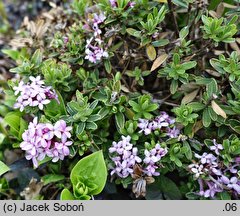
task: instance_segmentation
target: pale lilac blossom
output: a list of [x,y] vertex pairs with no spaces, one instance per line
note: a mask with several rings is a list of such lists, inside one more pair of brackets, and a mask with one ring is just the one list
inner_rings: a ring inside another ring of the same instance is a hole
[[230,180],[227,176],[223,176],[220,178],[223,184],[224,183],[229,189],[233,189],[235,191],[239,194],[240,194],[240,182],[237,177],[231,177]]
[[92,18],[90,18],[86,21],[89,22],[83,26],[84,29],[90,32],[93,31],[93,36],[89,39],[86,40],[85,53],[86,54],[85,59],[86,59],[92,63],[94,63],[94,64],[101,60],[103,58],[108,58],[108,53],[104,46],[104,43],[101,37],[102,32],[100,28],[99,29],[99,24],[103,23],[106,18],[106,16],[102,13],[99,14],[95,13],[94,13]]
[[204,168],[202,164],[201,165],[197,164],[191,164],[188,166],[192,173],[194,174],[195,178],[199,178],[201,175],[205,173]]
[[14,103],[14,108],[17,109],[19,108],[21,112],[24,111],[25,107],[37,107],[41,110],[43,110],[44,106],[50,103],[52,99],[56,99],[58,102],[58,97],[56,93],[51,87],[47,86],[44,85],[44,81],[39,76],[35,77],[31,76],[29,78],[30,81],[27,83],[22,82],[24,81],[20,81],[18,86],[13,87],[14,91],[15,90],[14,94],[18,96],[15,105]]
[[166,133],[169,138],[177,138],[180,134],[180,130],[175,127],[177,126],[174,126],[175,120],[175,119],[171,117],[165,112],[161,112],[159,116],[152,120],[142,119],[137,120],[139,121],[138,126],[141,130],[140,129],[139,133],[145,133],[143,134],[148,135],[150,134],[156,130],[159,130],[168,133]]
[[167,154],[168,151],[166,147],[164,148],[161,147],[159,143],[157,143],[154,148],[153,148],[150,150],[145,149],[144,153],[145,157],[143,161],[145,165],[146,164],[147,165],[144,171],[148,176],[157,176],[161,174],[155,170],[160,167],[157,164],[162,158],[163,157]]
[[223,145],[222,144],[218,144],[214,138],[213,140],[213,144],[215,145],[211,146],[210,145],[210,150],[214,151],[216,154],[217,155],[219,155],[219,153],[220,155],[219,150],[223,150]]
[[139,163],[143,160],[137,155],[138,151],[139,150],[130,143],[131,139],[131,137],[130,136],[124,137],[126,136],[122,136],[120,141],[118,142],[114,142],[112,143],[112,147],[109,148],[109,153],[114,154],[117,156],[112,156],[111,158],[114,164],[114,167],[110,168],[112,169],[111,174],[112,175],[116,174],[117,175],[121,178],[125,178],[129,176],[129,175],[133,173],[133,168],[136,163]]
[[20,144],[21,149],[27,152],[25,156],[27,160],[32,160],[34,167],[38,167],[38,162],[43,160],[46,156],[51,157],[53,162],[57,162],[59,160],[63,160],[66,155],[67,157],[70,153],[69,146],[72,146],[72,141],[66,140],[71,137],[70,131],[72,130],[72,127],[67,126],[65,121],[61,120],[57,121],[53,126],[51,123],[39,123],[36,116],[31,123],[30,121],[28,128],[22,135],[23,140]]

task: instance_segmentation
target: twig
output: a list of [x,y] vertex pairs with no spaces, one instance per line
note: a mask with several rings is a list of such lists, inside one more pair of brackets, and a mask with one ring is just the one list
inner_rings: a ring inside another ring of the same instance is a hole
[[176,17],[173,11],[173,7],[172,2],[171,0],[167,0],[169,9],[170,9],[170,12],[173,19],[175,29],[175,33],[177,38],[179,37],[179,31],[177,22]]
[[56,195],[57,195],[60,190],[61,189],[57,189],[53,194],[50,199],[51,200],[53,200]]
[[229,190],[229,188],[219,182],[210,175],[209,176],[210,180],[211,180],[220,187],[226,190]]

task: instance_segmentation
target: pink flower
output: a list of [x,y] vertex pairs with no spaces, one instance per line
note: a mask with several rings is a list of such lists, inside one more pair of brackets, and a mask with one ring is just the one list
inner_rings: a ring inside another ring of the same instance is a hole
[[106,58],[109,56],[107,51],[104,49],[103,44],[104,44],[101,38],[102,31],[101,30],[99,27],[99,24],[105,22],[103,21],[107,18],[106,17],[103,13],[98,14],[94,13],[92,19],[87,19],[88,23],[84,25],[84,29],[89,31],[93,31],[93,36],[89,39],[86,40],[85,53],[86,54],[85,59],[86,59],[95,64],[103,58],[105,57]]
[[17,95],[21,92],[25,90],[25,85],[23,81],[20,81],[18,86],[14,86],[13,89],[14,90],[15,90],[14,94]]
[[54,133],[57,137],[62,139],[62,142],[66,142],[67,138],[70,138],[71,136],[70,132],[68,132],[72,130],[72,127],[71,126],[67,126],[65,121],[64,120],[60,120],[56,122],[54,126]]
[[12,87],[15,91],[14,95],[18,95],[18,97],[16,103],[14,104],[14,108],[17,109],[19,108],[21,112],[28,106],[32,107],[36,107],[37,105],[40,110],[43,110],[44,106],[44,105],[49,104],[51,99],[56,99],[59,103],[56,92],[49,87],[44,86],[44,81],[41,80],[40,76],[35,77],[31,76],[29,78],[30,82],[29,82],[25,84],[21,81],[18,86]]
[[129,174],[132,174],[133,172],[133,167],[136,163],[140,163],[142,161],[140,157],[137,156],[138,150],[135,146],[133,149],[133,145],[129,142],[131,141],[131,137],[129,136],[125,137],[124,136],[120,137],[123,138],[117,143],[118,142],[113,142],[112,145],[113,146],[109,148],[109,152],[117,154],[117,156],[111,158],[115,166],[112,168],[111,175],[115,174],[119,176],[121,178],[125,178],[129,176]]
[[50,102],[50,100],[46,99],[46,98],[45,94],[43,98],[39,95],[38,94],[36,99],[38,99],[33,102],[33,106],[39,106],[37,107],[41,110],[43,110],[44,105],[51,103]]
[[62,150],[62,152],[64,156],[68,156],[70,153],[68,146],[71,146],[72,145],[72,141],[68,141],[68,142],[63,143],[65,142],[60,143],[56,142],[55,145],[56,149],[61,150]]
[[73,128],[67,126],[65,120],[59,120],[54,126],[50,123],[38,123],[36,116],[33,121],[34,122],[30,122],[28,128],[22,135],[23,141],[19,144],[22,150],[26,151],[26,156],[25,156],[27,160],[32,160],[34,167],[38,167],[38,161],[43,160],[46,156],[51,157],[53,162],[57,162],[59,160],[63,160],[65,156],[67,156],[70,154],[69,147],[73,142],[66,140],[71,137],[70,130]]
[[111,5],[111,7],[117,7],[117,1],[115,0],[109,0],[109,1]]

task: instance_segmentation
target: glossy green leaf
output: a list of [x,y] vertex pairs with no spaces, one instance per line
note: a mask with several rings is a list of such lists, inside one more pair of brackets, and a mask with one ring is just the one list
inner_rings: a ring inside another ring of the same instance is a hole
[[61,193],[60,198],[60,200],[75,200],[74,196],[73,195],[68,189],[64,189]]
[[94,190],[90,192],[92,193],[87,195],[95,195],[100,193],[103,189],[105,185],[107,177],[107,170],[102,151],[98,151],[90,155],[85,157],[78,162],[74,167],[71,172],[70,178],[73,185],[77,185],[78,183],[78,179],[80,178],[82,179],[88,184],[96,185],[98,187]]
[[0,162],[0,176],[9,171],[10,169],[6,164],[1,161]]

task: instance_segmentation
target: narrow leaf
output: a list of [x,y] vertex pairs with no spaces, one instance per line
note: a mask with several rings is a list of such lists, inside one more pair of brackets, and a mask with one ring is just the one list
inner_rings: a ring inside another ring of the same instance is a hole
[[165,62],[168,56],[165,52],[164,54],[160,55],[153,63],[152,67],[151,68],[151,72],[158,68],[159,66]]
[[187,104],[193,101],[197,95],[199,90],[200,89],[196,89],[196,90],[184,96],[181,102],[183,104]]
[[222,108],[213,100],[212,99],[211,104],[212,108],[216,114],[220,115],[221,116],[225,119],[227,118],[226,113],[225,113],[223,109],[222,111]]

